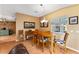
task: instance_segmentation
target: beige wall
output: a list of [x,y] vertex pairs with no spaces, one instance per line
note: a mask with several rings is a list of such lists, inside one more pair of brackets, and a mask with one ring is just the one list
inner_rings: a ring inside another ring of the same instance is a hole
[[[66,8],[63,8],[63,9],[57,10],[57,11],[50,13],[49,14],[44,16],[46,19],[49,20],[49,22],[50,22],[50,20],[58,17],[61,17],[61,16],[68,16],[68,17],[71,17],[71,16],[78,16],[78,18],[79,18],[79,5],[74,5]],[[67,41],[67,46],[70,48],[74,49],[79,51],[79,24],[76,24],[76,25],[69,25],[69,21],[67,25],[67,31],[69,32],[69,37]],[[50,30],[51,29],[51,26],[50,23],[49,23],[49,27],[48,28],[41,28],[41,30]],[[78,20],[79,20],[79,19]],[[79,22],[79,21],[78,21]]]
[[32,16],[19,13],[16,13],[16,34],[17,36],[18,30],[24,30],[24,32],[30,29],[28,28],[29,29],[24,29],[24,21],[33,22],[35,22],[35,28],[30,30],[39,29],[39,18],[38,17],[34,17]]

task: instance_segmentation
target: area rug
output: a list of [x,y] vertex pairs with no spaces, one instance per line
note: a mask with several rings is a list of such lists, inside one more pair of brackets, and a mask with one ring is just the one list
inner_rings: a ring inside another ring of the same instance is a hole
[[23,44],[20,44],[16,45],[14,48],[13,47],[9,53],[10,54],[29,54],[29,53]]

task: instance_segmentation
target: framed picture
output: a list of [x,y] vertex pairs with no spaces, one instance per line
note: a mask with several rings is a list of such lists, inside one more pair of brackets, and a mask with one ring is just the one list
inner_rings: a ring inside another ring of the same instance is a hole
[[35,22],[24,22],[24,28],[35,28]]
[[43,22],[41,23],[40,21],[40,27],[48,27],[48,22]]
[[78,24],[78,16],[72,16],[74,17],[69,17],[69,23],[70,25],[77,24]]

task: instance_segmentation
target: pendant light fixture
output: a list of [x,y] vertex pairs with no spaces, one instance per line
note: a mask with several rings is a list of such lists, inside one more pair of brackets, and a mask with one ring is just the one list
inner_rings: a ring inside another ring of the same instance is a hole
[[[45,20],[47,19],[43,16],[42,18],[41,16],[41,22],[40,20],[41,27],[48,27],[48,20]],[[45,5],[41,4],[40,5],[43,10],[44,13],[45,11]]]
[[[46,22],[48,22],[45,17],[42,17],[41,23]],[[39,5],[42,7],[43,11],[45,11],[45,8],[43,7],[46,7],[42,4]]]

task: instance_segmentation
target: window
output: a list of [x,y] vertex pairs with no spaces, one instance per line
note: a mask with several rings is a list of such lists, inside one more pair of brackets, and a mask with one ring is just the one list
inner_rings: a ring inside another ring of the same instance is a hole
[[52,31],[55,32],[62,32],[63,33],[64,32],[66,27],[63,25],[53,25],[52,27]]
[[51,20],[51,31],[53,32],[57,32],[58,33],[59,32],[64,33],[62,32],[66,31],[66,26],[68,18],[69,17],[64,16],[62,17]]

